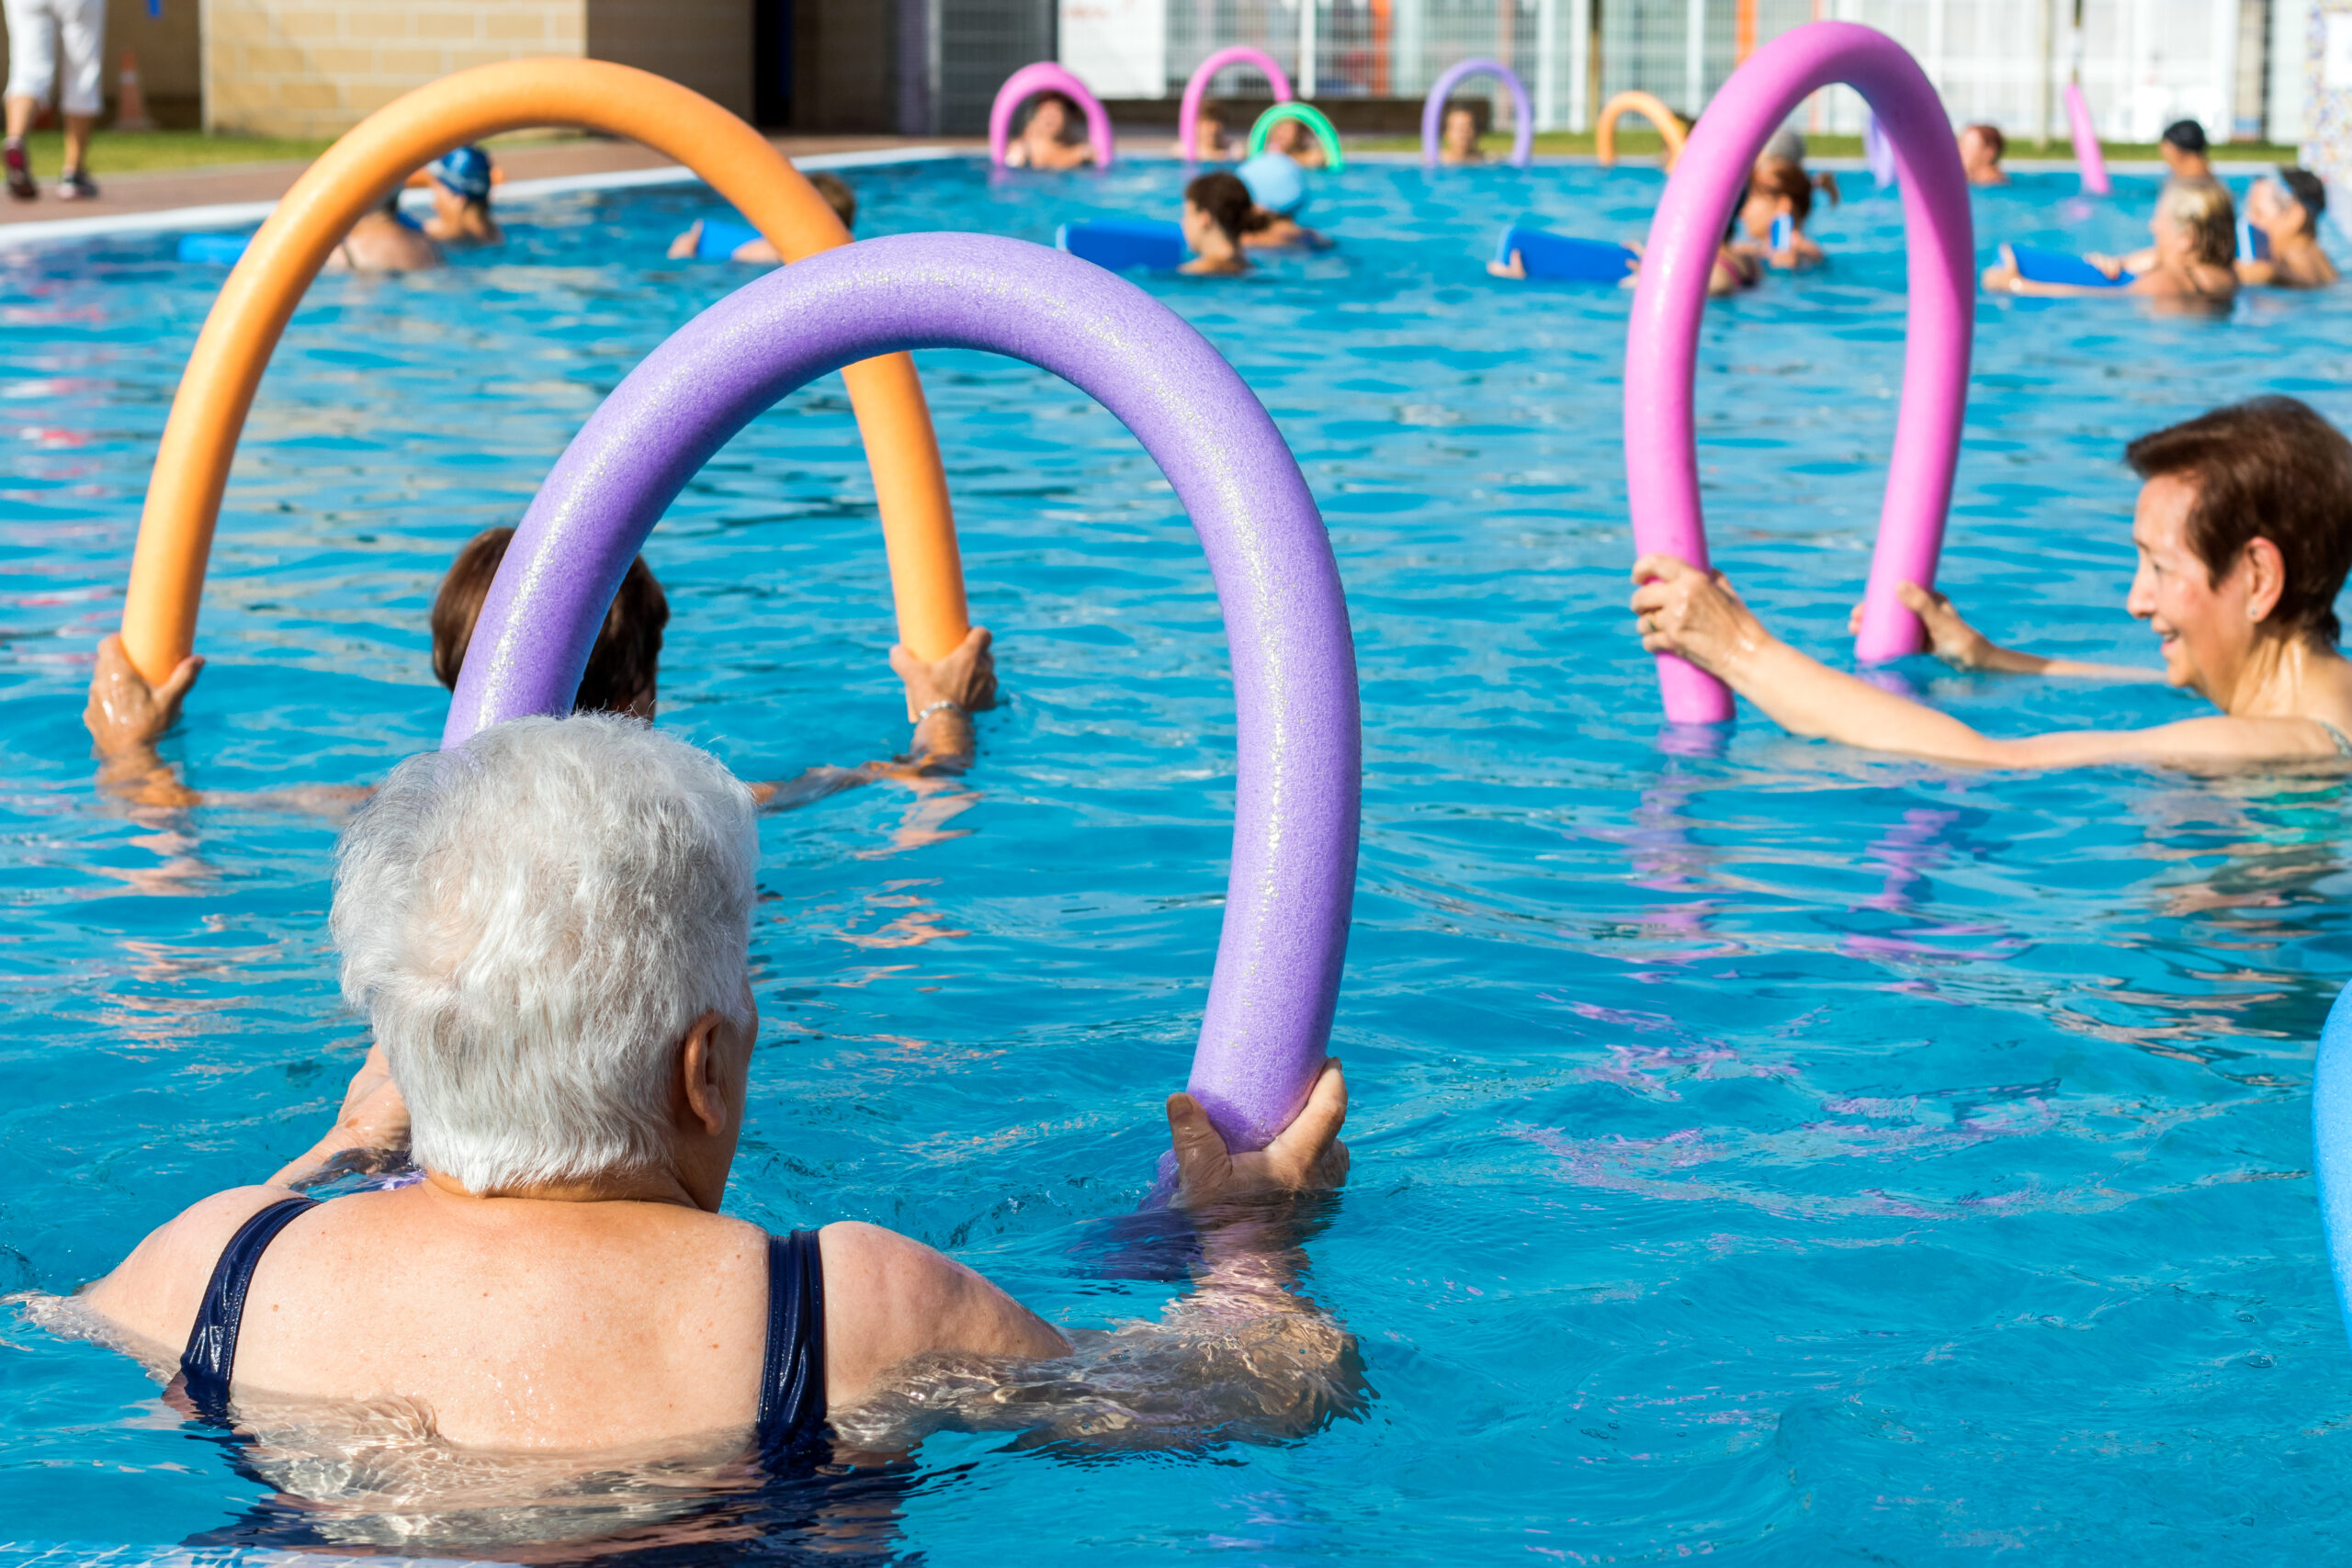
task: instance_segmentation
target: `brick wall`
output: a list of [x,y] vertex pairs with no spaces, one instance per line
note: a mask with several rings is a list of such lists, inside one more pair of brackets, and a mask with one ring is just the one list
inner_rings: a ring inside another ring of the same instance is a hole
[[315,136],[337,135],[363,117],[420,85],[457,70],[521,57],[584,53],[590,0],[207,0],[204,10],[207,127],[227,132]]

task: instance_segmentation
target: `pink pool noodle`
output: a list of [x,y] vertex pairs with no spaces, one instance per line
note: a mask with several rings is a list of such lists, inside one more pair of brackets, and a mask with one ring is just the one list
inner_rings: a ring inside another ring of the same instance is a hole
[[610,393],[557,462],[526,514],[487,595],[445,727],[444,748],[457,748],[480,728],[520,715],[569,712],[597,631],[628,566],[672,500],[735,433],[783,397],[846,364],[919,347],[963,347],[1019,357],[1066,378],[1118,416],[1159,466],[1197,529],[1220,604],[1235,686],[1236,819],[1220,941],[1188,1087],[1234,1149],[1262,1148],[1301,1109],[1324,1059],[1346,947],[1357,858],[1361,734],[1354,656],[1345,600],[1327,532],[1295,457],[1250,388],[1193,327],[1134,285],[1083,260],[1018,240],[935,232],[872,239],[778,268],[719,301],[674,333]]
[[1435,167],[1440,160],[1440,130],[1447,94],[1462,80],[1476,74],[1491,75],[1503,85],[1512,99],[1515,119],[1513,149],[1509,160],[1514,166],[1526,167],[1532,159],[1533,115],[1524,85],[1509,67],[1490,59],[1478,58],[1460,62],[1439,76],[1425,97],[1421,118],[1422,156],[1425,167]]
[[1214,52],[1202,62],[1188,82],[1180,106],[1179,138],[1186,150],[1186,162],[1192,162],[1194,129],[1202,103],[1217,72],[1230,65],[1252,65],[1261,72],[1270,82],[1276,103],[1290,101],[1294,96],[1290,81],[1276,61],[1264,51],[1249,46],[1232,46]]
[[2088,105],[2078,83],[2069,83],[2064,93],[2074,149],[2080,171],[2083,189],[2094,195],[2106,196],[2111,193],[2111,186]]
[[[1894,153],[1907,233],[1908,326],[1903,391],[1888,483],[1855,651],[1858,660],[1878,662],[1920,650],[1924,630],[1895,595],[1903,581],[1931,587],[1956,466],[1967,391],[1974,302],[1973,244],[1967,183],[1942,104],[1913,57],[1890,37],[1857,23],[1825,21],[1802,25],[1761,48],[1727,82],[1692,130],[1654,218],[1631,311],[1624,383],[1624,434],[1630,507],[1637,553],[1672,553],[1703,569],[1709,564],[1699,486],[1692,396],[1698,332],[1717,246],[1763,142],[1809,93],[1839,81],[1857,88],[1878,118]],[[1657,670],[1668,718],[1678,723],[1718,723],[1732,716],[1731,695],[1719,681],[1677,657],[1661,654]]]
[[1007,78],[993,100],[989,118],[989,143],[992,164],[1005,167],[1012,119],[1022,105],[1040,93],[1057,90],[1077,101],[1087,118],[1090,141],[1095,150],[1098,167],[1109,168],[1114,154],[1113,126],[1102,104],[1080,79],[1055,62],[1039,62],[1022,67]]

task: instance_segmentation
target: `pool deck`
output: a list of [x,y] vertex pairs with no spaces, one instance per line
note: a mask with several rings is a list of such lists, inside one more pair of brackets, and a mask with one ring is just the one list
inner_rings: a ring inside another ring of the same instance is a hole
[[[115,227],[119,221],[169,213],[257,209],[279,199],[309,164],[300,161],[231,164],[107,176],[103,132],[93,151],[93,164],[104,192],[98,199],[66,202],[51,195],[54,170],[44,171],[42,197],[32,201],[0,200],[0,231],[19,241],[50,231],[61,238]],[[548,144],[500,147],[494,153],[507,182],[571,181],[673,168],[673,161],[639,143],[616,140],[592,139]],[[961,150],[986,147],[980,138],[771,137],[772,142],[790,159],[944,147]]]

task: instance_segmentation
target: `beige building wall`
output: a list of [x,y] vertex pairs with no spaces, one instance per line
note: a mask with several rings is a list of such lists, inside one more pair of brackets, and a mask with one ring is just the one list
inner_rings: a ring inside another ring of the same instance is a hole
[[548,55],[580,56],[585,46],[587,0],[204,0],[205,121],[208,129],[232,133],[332,137],[407,91],[456,70],[517,58]]
[[[108,0],[103,84],[110,115],[118,96],[118,74],[125,51],[134,53],[152,117],[165,127],[191,128],[199,122],[201,77],[198,6],[191,0],[164,6],[162,17],[149,17],[145,0]],[[9,51],[5,38],[0,38],[0,74],[5,74]]]

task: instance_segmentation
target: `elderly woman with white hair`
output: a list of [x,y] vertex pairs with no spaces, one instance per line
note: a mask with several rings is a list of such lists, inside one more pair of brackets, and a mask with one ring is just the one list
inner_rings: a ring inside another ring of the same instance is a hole
[[[344,1404],[396,1398],[424,1406],[439,1438],[470,1449],[548,1453],[735,1442],[772,1461],[825,1448],[831,1420],[886,1390],[892,1370],[925,1355],[1009,1363],[1069,1354],[1072,1341],[978,1275],[919,1243],[868,1224],[841,1223],[780,1238],[720,1213],[760,1022],[746,967],[757,851],[752,795],[712,756],[623,716],[518,719],[399,766],[350,827],[340,848],[331,921],[347,998],[373,1024],[374,1043],[331,1134],[269,1182],[208,1196],[155,1231],[82,1298],[124,1341],[180,1370],[188,1405],[224,1424],[250,1396]],[[1294,1125],[1268,1150],[1232,1156],[1188,1096],[1167,1101],[1181,1179],[1176,1202],[1200,1217],[1236,1197],[1335,1186],[1345,1176],[1344,1087],[1334,1061]],[[293,1190],[323,1164],[361,1165],[405,1148],[423,1179],[318,1202]]]

